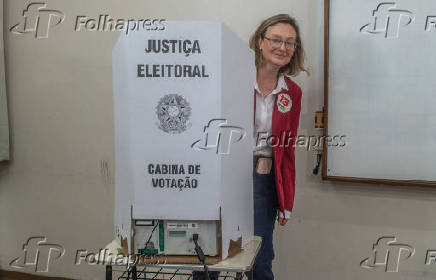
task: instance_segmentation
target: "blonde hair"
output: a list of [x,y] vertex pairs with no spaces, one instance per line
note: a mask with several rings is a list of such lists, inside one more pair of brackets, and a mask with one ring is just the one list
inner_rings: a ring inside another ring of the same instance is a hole
[[291,25],[295,30],[297,34],[296,43],[296,47],[293,56],[288,64],[280,68],[278,75],[284,74],[294,76],[298,74],[303,71],[309,74],[308,70],[305,68],[304,64],[305,56],[298,25],[295,19],[287,14],[279,14],[266,19],[258,26],[255,32],[251,37],[249,42],[250,48],[254,50],[255,54],[255,64],[257,69],[263,62],[263,56],[260,48],[258,44],[260,38],[264,38],[265,35],[268,28],[278,23],[285,23]]

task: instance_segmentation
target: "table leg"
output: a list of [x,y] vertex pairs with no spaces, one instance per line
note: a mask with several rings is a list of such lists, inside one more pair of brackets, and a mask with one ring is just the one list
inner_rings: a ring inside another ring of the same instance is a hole
[[112,266],[110,265],[106,265],[106,278],[104,279],[108,280],[112,280]]
[[253,280],[253,269],[252,269],[249,271],[245,272],[245,277],[246,275],[247,280]]
[[132,268],[132,280],[137,280],[137,268],[135,264]]

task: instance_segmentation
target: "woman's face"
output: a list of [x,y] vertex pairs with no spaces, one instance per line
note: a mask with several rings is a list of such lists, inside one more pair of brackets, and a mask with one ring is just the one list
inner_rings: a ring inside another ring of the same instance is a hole
[[[280,67],[287,65],[290,61],[295,50],[294,45],[297,39],[297,34],[294,28],[290,24],[284,23],[278,23],[267,28],[264,38],[260,38],[258,43],[260,48],[262,49],[263,63],[269,63],[274,65]],[[280,41],[282,42],[280,45]]]

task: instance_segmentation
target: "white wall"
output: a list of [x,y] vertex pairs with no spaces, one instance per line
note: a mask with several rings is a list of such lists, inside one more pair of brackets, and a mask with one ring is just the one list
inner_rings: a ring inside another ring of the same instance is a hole
[[[118,34],[114,32],[73,32],[75,16],[82,15],[96,17],[100,14],[109,14],[115,18],[155,18],[223,21],[246,42],[260,20],[277,13],[289,13],[298,19],[311,72],[309,77],[303,74],[297,78],[304,94],[299,134],[314,134],[313,123],[314,112],[321,109],[323,91],[322,68],[323,20],[321,0],[292,1],[288,0],[254,2],[249,0],[233,1],[154,1],[102,1],[68,0],[47,1],[49,8],[65,12],[66,18],[62,25],[52,28],[48,39],[35,39],[31,36],[11,34],[7,29],[22,20],[21,13],[29,1],[5,0],[5,52],[12,141],[12,162],[0,165],[0,267],[9,270],[9,262],[21,254],[21,245],[31,236],[45,235],[49,242],[64,245],[67,255],[50,267],[49,275],[58,275],[80,279],[103,279],[103,268],[84,265],[74,266],[74,254],[77,249],[97,250],[112,240],[113,222],[113,117],[111,51]],[[273,266],[278,279],[426,279],[435,277],[435,268],[424,266],[426,249],[436,248],[436,220],[432,215],[436,207],[436,192],[432,189],[351,184],[327,183],[312,175],[314,156],[302,148],[297,148],[297,179],[296,202],[292,220],[285,228],[277,228],[275,243],[277,258]],[[398,274],[360,268],[359,262],[371,255],[372,244],[382,235],[395,235],[399,242],[415,246],[417,252],[413,258],[402,262]]]

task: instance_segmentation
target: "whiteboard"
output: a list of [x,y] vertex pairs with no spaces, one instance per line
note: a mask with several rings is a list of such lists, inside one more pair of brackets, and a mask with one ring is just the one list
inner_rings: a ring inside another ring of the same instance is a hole
[[327,135],[345,135],[345,146],[327,146],[325,173],[326,177],[349,177],[369,179],[436,181],[436,23],[436,1],[421,1],[405,0],[393,2],[385,2],[369,0],[350,1],[346,0],[330,0],[328,26],[328,61],[327,72],[328,82],[326,98],[327,106]]

